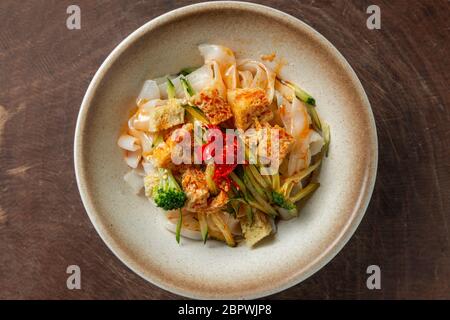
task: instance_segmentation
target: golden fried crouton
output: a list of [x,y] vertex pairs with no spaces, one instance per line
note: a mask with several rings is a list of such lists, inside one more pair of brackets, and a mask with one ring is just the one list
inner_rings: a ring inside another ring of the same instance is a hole
[[243,89],[239,89],[228,91],[228,102],[230,105],[234,116],[235,126],[239,129],[245,130],[252,124],[254,119],[257,119],[261,121],[269,121],[273,116],[273,114],[269,107],[269,103],[265,91],[259,88],[247,88]]
[[208,88],[195,95],[192,99],[192,103],[202,110],[205,115],[211,124],[215,125],[225,121],[233,116],[231,109],[225,99],[220,96],[217,89],[210,89]]
[[205,208],[207,205],[207,201],[210,194],[205,177],[204,172],[199,169],[193,168],[188,168],[182,175],[182,188],[186,194],[187,198],[186,206],[188,209],[192,209]]
[[248,221],[247,217],[240,218],[242,231],[247,244],[248,246],[253,246],[264,238],[272,233],[272,226],[269,220],[268,216],[258,210],[253,209],[254,212],[253,217],[253,224]]
[[165,135],[166,141],[158,145],[152,150],[144,156],[151,161],[154,166],[164,168],[170,168],[173,166],[172,159],[172,151],[176,144],[181,142],[186,136],[186,135],[190,135],[193,129],[193,125],[189,123],[175,129],[168,129]]
[[171,149],[167,143],[166,142],[162,142],[152,150],[150,151],[148,155],[145,155],[147,159],[149,159],[154,166],[157,167],[164,168],[168,168],[170,167],[172,163],[171,156]]
[[176,125],[184,123],[184,115],[185,111],[183,107],[174,99],[170,99],[167,104],[161,106],[157,106],[153,108],[149,111],[149,132],[156,132],[162,130],[167,129]]
[[[274,150],[278,150],[278,157],[280,164],[289,152],[292,145],[294,141],[294,139],[291,135],[287,133],[285,129],[277,125],[271,126],[268,122],[261,124],[257,123],[255,127],[257,131],[259,140],[258,147],[258,155],[262,156],[265,154],[265,158],[272,158],[272,143]],[[272,130],[278,130],[278,140],[272,141]],[[276,154],[273,155],[275,158]]]

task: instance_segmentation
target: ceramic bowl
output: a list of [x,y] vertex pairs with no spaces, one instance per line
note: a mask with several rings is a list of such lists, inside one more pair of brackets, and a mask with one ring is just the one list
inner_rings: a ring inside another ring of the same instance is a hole
[[[150,21],[127,37],[107,58],[94,77],[86,93],[80,110],[75,133],[75,167],[78,186],[85,208],[96,230],[107,245],[123,263],[146,280],[162,288],[186,297],[222,299],[236,298],[241,299],[256,298],[275,293],[297,284],[319,270],[339,252],[354,232],[361,220],[369,203],[376,175],[377,157],[377,140],[375,124],[368,99],[358,78],[344,57],[322,36],[306,24],[291,16],[268,7],[242,2],[212,2],[188,6],[167,13]],[[126,122],[144,80],[176,72],[185,67],[203,64],[196,46],[202,43],[222,44],[229,47],[242,57],[259,58],[261,54],[274,53],[288,63],[281,70],[283,77],[297,82],[316,98],[318,111],[331,128],[331,148],[320,175],[321,186],[304,206],[299,218],[279,223],[277,234],[252,250],[244,245],[233,248],[212,240],[206,244],[186,239],[177,245],[174,235],[164,228],[164,216],[145,197],[134,195],[124,181],[123,176],[128,170],[116,143],[120,130]]]

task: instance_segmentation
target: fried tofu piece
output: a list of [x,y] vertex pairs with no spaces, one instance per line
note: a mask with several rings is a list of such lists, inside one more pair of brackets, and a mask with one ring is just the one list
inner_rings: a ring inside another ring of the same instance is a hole
[[192,103],[196,106],[201,109],[211,124],[215,125],[223,122],[231,118],[233,114],[229,105],[225,99],[220,96],[217,89],[212,89],[208,88],[195,95],[192,99]]
[[167,104],[161,106],[157,106],[153,108],[149,111],[149,132],[155,132],[167,129],[180,124],[184,123],[184,117],[185,111],[183,107],[174,99],[170,99]]
[[187,198],[186,207],[189,209],[198,209],[207,207],[207,201],[210,194],[207,184],[204,172],[199,169],[195,168],[188,168],[182,175],[182,188],[186,194]]
[[[257,131],[259,142],[257,151],[260,156],[265,154],[266,158],[272,159],[272,161],[277,160],[280,164],[286,156],[290,151],[291,147],[294,142],[294,138],[283,128],[277,125],[271,126],[268,122],[261,124],[257,123],[255,127]],[[278,138],[273,141],[272,136],[272,130],[278,130]],[[272,148],[276,151],[278,148],[278,154],[272,154]],[[274,157],[278,157],[278,159],[273,159]]]
[[260,241],[271,234],[273,230],[268,216],[258,210],[254,209],[253,219],[253,223],[250,223],[247,218],[248,217],[243,217],[240,219],[241,223],[241,227],[244,237],[246,241],[246,244],[252,247]]
[[173,166],[172,159],[172,151],[176,144],[182,141],[186,135],[190,135],[193,129],[193,125],[189,123],[175,129],[171,128],[166,134],[166,140],[162,143],[161,143],[148,153],[144,156],[151,161],[154,166],[164,168],[170,168]]
[[228,91],[227,98],[234,116],[235,126],[239,129],[245,130],[252,124],[255,119],[262,121],[268,121],[273,118],[273,113],[270,108],[268,100],[265,91],[260,88],[247,88],[243,89],[239,89]]
[[155,167],[164,168],[168,168],[170,167],[172,163],[171,156],[171,149],[167,143],[163,142],[150,151],[149,155],[145,155],[147,159],[151,161],[151,162]]

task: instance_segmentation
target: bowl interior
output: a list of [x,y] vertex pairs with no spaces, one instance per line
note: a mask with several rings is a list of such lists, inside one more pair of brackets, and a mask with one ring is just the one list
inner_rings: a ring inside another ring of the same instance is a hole
[[[356,76],[341,55],[325,39],[301,22],[287,15],[262,6],[234,3],[212,3],[187,7],[165,15],[145,25],[124,41],[107,59],[95,77],[85,97],[78,121],[75,145],[75,162],[80,193],[91,220],[106,243],[125,264],[146,279],[166,289],[182,295],[199,298],[253,298],[276,292],[299,282],[318,270],[339,251],[355,230],[365,211],[372,189],[375,176],[377,154],[376,135],[373,119],[367,98]],[[283,77],[297,82],[316,98],[318,111],[331,128],[332,143],[329,156],[325,162],[320,175],[321,186],[305,205],[299,218],[279,223],[278,233],[254,249],[241,245],[234,249],[214,241],[203,243],[184,239],[178,246],[173,234],[164,229],[164,215],[143,197],[134,195],[124,181],[122,176],[128,171],[116,142],[120,131],[126,122],[144,80],[175,72],[185,67],[201,65],[202,61],[196,46],[202,43],[214,43],[228,46],[236,52],[238,57],[258,59],[261,54],[275,53],[286,62],[281,72]]]

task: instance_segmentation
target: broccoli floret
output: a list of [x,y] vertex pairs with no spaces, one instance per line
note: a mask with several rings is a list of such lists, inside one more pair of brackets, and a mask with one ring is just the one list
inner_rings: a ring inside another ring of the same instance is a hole
[[293,213],[296,213],[296,206],[289,200],[284,197],[281,193],[274,191],[272,193],[272,198],[274,203],[280,207],[285,209]]
[[173,176],[170,170],[159,168],[159,180],[158,184],[154,186],[152,194],[153,199],[158,207],[160,207],[166,210],[171,210],[180,208],[184,206],[186,199],[186,195],[177,182]]

